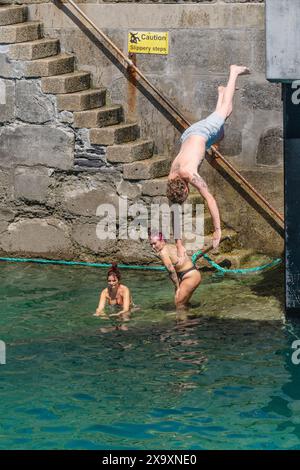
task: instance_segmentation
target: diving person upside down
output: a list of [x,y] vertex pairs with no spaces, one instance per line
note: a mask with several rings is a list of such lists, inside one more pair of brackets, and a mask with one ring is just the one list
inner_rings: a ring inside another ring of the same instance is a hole
[[[206,202],[212,218],[214,228],[213,239],[213,247],[217,248],[221,239],[221,225],[219,211],[216,201],[212,194],[210,193],[206,183],[198,173],[198,168],[203,161],[206,152],[210,147],[224,138],[224,123],[233,111],[233,98],[236,87],[236,82],[239,75],[245,75],[250,73],[248,68],[244,66],[231,65],[229,77],[226,87],[222,86],[218,87],[218,99],[215,111],[205,119],[195,123],[184,131],[181,137],[181,147],[179,152],[172,164],[168,178],[167,189],[167,196],[171,203],[183,204],[187,198],[189,193],[189,184],[193,185],[199,192]],[[184,256],[184,248],[180,240],[177,240],[177,248],[179,256]]]

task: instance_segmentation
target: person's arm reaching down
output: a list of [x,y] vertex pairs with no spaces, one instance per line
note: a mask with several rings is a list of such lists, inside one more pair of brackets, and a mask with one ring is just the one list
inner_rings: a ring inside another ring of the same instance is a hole
[[182,264],[186,256],[186,250],[181,239],[177,239],[176,242],[177,253],[178,259],[178,263],[181,264]]
[[221,238],[221,225],[219,212],[217,204],[215,199],[209,191],[207,185],[201,176],[195,173],[194,173],[190,181],[190,182],[199,192],[206,201],[209,210],[212,218],[214,227],[213,240],[213,248],[217,248],[220,242]]
[[99,304],[95,313],[94,316],[105,316],[104,307],[105,309],[106,299],[106,289],[104,289],[101,294],[99,302]]

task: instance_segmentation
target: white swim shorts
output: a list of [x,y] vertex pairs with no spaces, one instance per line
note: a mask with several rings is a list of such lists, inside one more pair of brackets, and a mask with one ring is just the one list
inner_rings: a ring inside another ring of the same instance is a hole
[[182,144],[186,139],[192,135],[198,135],[204,137],[206,141],[206,149],[208,149],[217,141],[221,138],[224,131],[224,127],[225,119],[216,112],[214,112],[205,119],[199,121],[195,123],[185,130],[180,140]]

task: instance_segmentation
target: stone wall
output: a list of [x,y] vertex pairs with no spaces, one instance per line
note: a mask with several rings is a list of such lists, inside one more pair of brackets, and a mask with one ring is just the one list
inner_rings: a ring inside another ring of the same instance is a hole
[[[262,1],[209,0],[196,2],[149,1],[141,2],[111,2],[91,0],[80,2],[82,8],[126,54],[128,30],[162,30],[170,32],[170,50],[168,56],[137,55],[136,63],[151,81],[159,87],[192,123],[214,110],[218,85],[226,82],[229,64],[234,62],[249,65],[252,76],[241,78],[235,99],[235,110],[226,127],[226,136],[221,148],[231,162],[249,177],[251,181],[282,212],[282,111],[280,87],[265,80],[264,6]],[[92,235],[96,222],[94,209],[103,199],[103,194],[113,199],[122,180],[118,169],[107,166],[104,148],[98,148],[102,168],[96,173],[73,173],[71,149],[88,151],[88,141],[83,137],[74,135],[66,113],[58,112],[50,95],[46,98],[40,95],[38,80],[21,80],[4,77],[2,73],[0,83],[6,87],[8,99],[5,109],[0,105],[0,120],[6,123],[4,131],[0,126],[0,160],[1,156],[1,138],[5,133],[6,156],[2,161],[0,172],[2,249],[6,252],[30,253],[41,256],[95,259],[96,255],[105,261],[113,255],[122,260],[149,259],[146,246],[137,252],[136,247],[128,244],[100,246]],[[113,64],[96,37],[89,37],[74,23],[67,10],[62,10],[58,2],[26,1],[2,3],[28,3],[30,20],[43,20],[46,36],[59,38],[63,51],[76,54],[77,64],[81,69],[92,73],[94,85],[107,87],[110,102],[122,104],[128,120],[140,122],[142,137],[154,139],[156,153],[175,156],[180,134],[169,119],[140,91],[128,83],[122,71]],[[256,212],[218,175],[208,165],[204,165],[203,171],[220,205],[223,220],[239,232],[244,246],[273,253],[282,251],[282,240]],[[133,200],[141,195],[139,184],[126,183]],[[25,134],[29,147],[20,151],[18,143]],[[33,102],[38,103],[34,113],[34,134],[31,129]],[[52,243],[47,235],[46,226],[51,230]],[[0,67],[3,72],[5,66],[0,55]],[[28,225],[28,219],[34,219],[34,225]]]
[[[133,3],[152,4],[150,3],[159,4],[183,4],[216,3],[264,3],[264,0],[82,0],[76,3],[82,3],[80,4],[89,3],[98,4],[105,3]],[[1,0],[0,4],[30,4],[47,3],[51,3],[53,0]],[[68,0],[62,0],[63,4]]]
[[[258,2],[218,2],[191,4],[165,5],[113,4],[96,4],[86,1],[80,6],[96,24],[127,54],[127,35],[129,29],[152,30],[165,30],[169,32],[170,46],[169,56],[136,55],[137,65],[153,83],[161,89],[192,123],[214,110],[217,94],[217,85],[226,83],[229,63],[235,62],[248,64],[252,72],[252,77],[241,79],[235,100],[235,110],[227,126],[227,136],[221,149],[240,167],[248,168],[258,163],[270,165],[269,159],[264,160],[264,149],[265,134],[269,132],[279,133],[282,126],[282,111],[280,86],[265,81],[265,53],[264,6]],[[144,95],[130,86],[122,73],[105,55],[96,39],[92,40],[77,27],[67,13],[52,4],[41,3],[30,7],[31,19],[43,18],[46,35],[58,37],[65,51],[76,53],[80,67],[93,73],[95,85],[101,84],[109,89],[112,101],[122,103],[129,118],[138,118],[144,136],[154,138],[158,153],[175,153],[179,133],[168,119],[162,115]],[[279,141],[275,150],[280,157],[282,149]]]

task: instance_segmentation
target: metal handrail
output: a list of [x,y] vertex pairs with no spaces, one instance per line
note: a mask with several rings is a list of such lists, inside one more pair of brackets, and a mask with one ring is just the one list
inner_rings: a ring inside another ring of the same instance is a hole
[[[141,78],[155,93],[168,107],[172,111],[171,114],[181,126],[185,129],[191,125],[191,124],[171,102],[168,98],[153,85],[132,61],[132,60],[125,56],[123,52],[113,43],[105,33],[98,28],[95,24],[78,6],[73,0],[64,0],[68,3],[89,23],[114,51],[126,63],[128,68]],[[270,215],[277,224],[279,222],[273,217],[275,216],[279,221],[284,223],[284,217],[266,200],[264,196],[251,185],[232,164],[230,164],[214,145],[211,148],[216,160],[221,160],[223,169],[228,172],[228,168],[250,191],[249,196],[256,202],[256,198],[270,211]],[[255,198],[253,198],[254,194]]]

